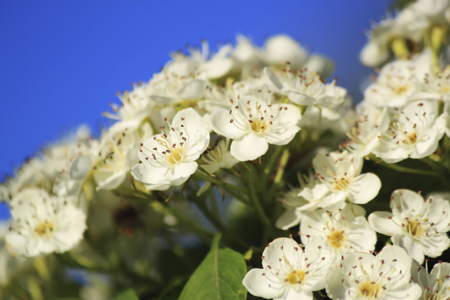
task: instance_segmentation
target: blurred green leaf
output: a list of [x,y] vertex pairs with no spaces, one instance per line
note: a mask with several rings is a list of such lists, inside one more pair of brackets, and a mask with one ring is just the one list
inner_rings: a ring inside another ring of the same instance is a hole
[[115,300],[139,300],[139,299],[135,292],[131,289],[127,289],[119,294],[112,299]]
[[218,299],[232,299],[245,300],[247,296],[247,292],[245,288],[241,283],[247,271],[245,262],[242,255],[228,248],[219,248],[219,243],[221,235],[217,234],[214,238],[210,251],[203,261],[193,274],[187,283],[182,292],[179,300],[202,300],[207,299],[211,300]]

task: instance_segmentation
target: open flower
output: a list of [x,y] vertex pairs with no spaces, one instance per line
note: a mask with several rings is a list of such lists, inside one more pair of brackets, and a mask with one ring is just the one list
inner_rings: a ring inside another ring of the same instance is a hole
[[393,213],[379,211],[371,214],[368,218],[370,226],[376,231],[385,235],[392,236],[393,243],[405,249],[409,255],[421,264],[424,259],[424,255],[432,257],[439,257],[450,245],[450,240],[445,232],[450,231],[450,206],[449,201],[434,197],[429,197],[426,202],[421,195],[409,190],[402,189],[393,192],[390,205]]
[[239,162],[238,160],[234,158],[228,150],[228,145],[229,147],[230,140],[226,138],[219,138],[213,148],[205,151],[202,155],[199,161],[201,165],[207,172],[212,173],[216,172],[219,168],[232,168],[235,164]]
[[360,174],[363,164],[363,158],[350,154],[346,151],[341,153],[337,152],[333,152],[326,154],[318,154],[313,160],[313,164],[317,175],[332,193],[323,200],[322,207],[331,206],[338,209],[344,205],[344,201],[348,198],[351,202],[359,204],[364,204],[375,198],[381,186],[381,181],[375,174],[371,173]]
[[435,264],[430,274],[428,272],[428,265],[426,262],[426,268],[421,266],[417,263],[413,263],[413,267],[411,271],[411,275],[414,281],[420,285],[422,289],[422,294],[419,299],[423,300],[448,299],[450,298],[450,263],[444,262],[440,262]]
[[325,285],[325,281],[330,265],[334,258],[332,253],[321,238],[315,236],[304,250],[295,240],[288,238],[279,238],[270,243],[265,249],[262,256],[262,261],[263,269],[253,269],[248,272],[243,280],[243,284],[249,292],[253,295],[269,299],[280,300],[313,299],[312,292],[323,289]]
[[327,241],[330,247],[336,254],[336,258],[340,258],[344,254],[352,252],[363,252],[370,253],[374,250],[377,239],[375,231],[371,229],[367,221],[364,216],[365,212],[363,208],[357,205],[350,206],[348,203],[343,208],[332,212],[327,212],[323,210],[318,210],[308,214],[304,214],[300,227],[302,241],[306,246],[309,241],[309,236],[320,236]]
[[33,257],[54,252],[65,252],[75,246],[82,238],[83,233],[86,227],[85,223],[86,215],[83,210],[78,208],[73,204],[75,201],[60,197],[50,196],[43,190],[34,188],[30,188],[22,191],[13,198],[10,205],[13,222],[10,231],[5,238],[14,253],[28,257]]
[[251,96],[241,96],[232,106],[230,110],[220,109],[215,111],[211,116],[212,126],[214,131],[224,136],[234,139],[231,145],[230,152],[238,160],[243,161],[254,160],[267,152],[269,144],[282,145],[289,143],[300,129],[296,124],[300,120],[301,116],[299,109],[293,105],[285,104],[276,104],[272,105]]
[[144,141],[141,145],[138,154],[141,163],[133,166],[131,172],[132,176],[137,180],[142,182],[148,190],[166,190],[172,185],[181,185],[195,172],[198,166],[197,162],[195,162],[209,145],[209,136],[208,125],[202,121],[202,119],[195,110],[191,108],[187,108],[176,114],[170,127],[169,132],[156,135]]
[[326,291],[328,296],[333,299],[345,300],[360,299],[376,299],[395,300],[399,299],[412,300],[419,299],[421,292],[420,285],[410,282],[410,274],[412,260],[402,248],[396,246],[386,245],[383,249],[376,257],[371,254],[361,253],[350,253],[343,256],[340,264],[335,266],[330,272],[327,281]]
[[415,93],[418,88],[418,83],[415,79],[414,67],[414,63],[411,61],[398,60],[384,66],[379,75],[377,81],[372,84],[365,90],[364,95],[365,101],[372,105],[377,106],[381,108],[386,107],[394,108],[395,107],[402,108],[409,102],[409,97]]
[[395,163],[400,161],[409,157],[417,159],[423,158],[431,154],[437,149],[438,143],[444,134],[446,125],[446,115],[437,116],[437,105],[426,101],[414,102],[410,104],[400,113],[397,122],[393,123],[387,133],[384,134],[378,146],[373,151],[374,154],[389,163]]
[[291,101],[299,105],[315,105],[332,108],[342,104],[345,100],[347,92],[346,90],[340,87],[336,86],[336,80],[328,84],[324,84],[319,74],[305,69],[301,70],[297,73],[290,69],[289,64],[284,71],[281,79],[269,69],[265,67],[264,72],[269,81],[283,94],[287,96]]

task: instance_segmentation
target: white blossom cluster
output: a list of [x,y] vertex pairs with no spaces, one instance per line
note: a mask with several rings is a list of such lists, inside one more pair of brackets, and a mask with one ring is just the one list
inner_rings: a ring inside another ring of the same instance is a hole
[[[122,193],[130,193],[142,201],[177,190],[198,188],[200,181],[191,186],[189,181],[207,177],[211,180],[193,194],[198,197],[213,184],[220,185],[235,198],[241,197],[259,213],[265,210],[253,202],[268,195],[254,193],[251,181],[236,170],[239,165],[250,171],[263,170],[261,189],[272,195],[270,184],[277,188],[274,194],[287,187],[292,188],[280,198],[284,211],[271,220],[263,215],[262,219],[277,233],[297,227],[302,245],[286,234],[270,242],[262,252],[262,268],[254,268],[244,276],[242,283],[250,294],[267,299],[313,299],[313,293],[322,290],[332,299],[448,299],[450,295],[450,268],[448,262],[436,264],[429,275],[427,268],[420,267],[428,257],[438,258],[450,247],[450,194],[432,194],[425,199],[421,193],[383,183],[393,193],[390,199],[381,198],[382,183],[378,175],[364,170],[364,159],[404,172],[419,173],[423,171],[409,168],[397,163],[413,159],[431,169],[424,172],[446,180],[442,161],[450,155],[443,140],[450,138],[450,67],[443,53],[443,47],[435,45],[440,33],[449,31],[450,0],[419,0],[375,27],[361,55],[362,62],[370,66],[382,66],[378,75],[364,92],[364,98],[353,111],[346,89],[324,79],[334,71],[334,64],[323,56],[310,54],[296,41],[285,35],[271,37],[261,49],[245,37],[238,36],[236,45],[226,44],[211,55],[205,42],[200,49],[189,49],[189,54],[173,53],[169,62],[147,82],[136,83],[131,90],[119,94],[121,105],[112,105],[112,110],[103,115],[116,121],[96,139],[83,126],[73,136],[48,147],[28,161],[0,186],[0,198],[10,207],[12,219],[0,240],[10,252],[0,253],[0,275],[12,265],[10,255],[40,257],[51,253],[82,252],[85,229],[98,237],[112,232],[100,222],[88,221],[88,215],[103,219],[112,216],[127,237],[136,234],[131,223],[138,213],[122,199]],[[306,164],[309,168],[308,176],[299,176],[299,188],[281,180],[285,167],[298,173]],[[168,228],[180,221],[165,210],[162,204],[155,210],[166,213],[163,222]],[[125,261],[139,248],[124,242],[120,252]],[[389,237],[389,243],[377,252],[376,247],[382,235]],[[381,202],[389,203],[391,211],[373,210]],[[95,210],[99,205],[115,212],[104,215]],[[411,50],[403,47],[407,42],[424,47]],[[235,180],[221,181],[222,174],[233,174]],[[150,240],[142,239],[142,247],[155,247]],[[139,272],[139,264],[130,263],[133,272]],[[386,63],[394,53],[398,59]],[[325,144],[327,134],[334,136]],[[279,163],[278,169],[269,167]]]
[[418,0],[413,2],[402,10],[395,14],[390,14],[382,21],[374,25],[368,35],[368,41],[360,53],[360,59],[363,64],[370,67],[377,67],[392,59],[393,53],[402,56],[407,56],[408,50],[417,53],[423,48],[423,44],[427,44],[434,49],[441,47],[442,41],[438,40],[446,35],[444,33],[450,29],[450,2],[447,0]]

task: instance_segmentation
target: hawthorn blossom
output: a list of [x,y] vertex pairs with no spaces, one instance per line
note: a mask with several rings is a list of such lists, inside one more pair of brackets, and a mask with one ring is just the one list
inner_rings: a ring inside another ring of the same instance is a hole
[[172,185],[181,185],[196,171],[198,164],[195,162],[209,145],[209,136],[208,125],[202,121],[202,119],[195,110],[191,108],[187,108],[176,114],[171,125],[169,126],[170,130],[166,134],[164,131],[160,134],[147,139],[141,145],[138,154],[141,163],[134,165],[131,169],[131,173],[134,178],[142,183],[150,190],[166,190]]
[[345,100],[347,92],[346,90],[336,85],[336,80],[328,84],[324,84],[319,74],[305,69],[300,70],[298,73],[290,69],[288,64],[286,70],[284,70],[282,79],[280,78],[267,67],[264,69],[264,73],[269,81],[283,94],[287,96],[289,100],[299,105],[314,105],[332,108],[342,104]]
[[428,263],[426,263],[426,268],[421,266],[417,263],[413,263],[413,267],[411,271],[411,275],[414,281],[420,285],[422,289],[422,294],[419,299],[423,300],[436,299],[446,299],[450,298],[450,263],[444,262],[440,262],[435,264],[430,274],[428,272]]
[[99,153],[99,155],[102,159],[94,166],[93,175],[95,181],[97,185],[96,190],[102,189],[109,190],[117,188],[124,180],[130,171],[131,167],[139,162],[138,153],[140,139],[145,139],[152,135],[151,129],[147,134],[145,134],[141,137],[138,131],[131,131],[126,128],[123,131],[116,134],[109,134],[104,137],[102,148]]
[[364,93],[364,101],[372,105],[382,108],[386,107],[393,108],[402,108],[407,105],[409,98],[418,90],[418,83],[415,77],[414,68],[414,64],[412,61],[398,60],[388,64],[382,68],[377,80],[368,87],[367,88]]
[[450,231],[450,201],[435,197],[429,197],[425,202],[421,195],[409,190],[401,189],[393,192],[390,204],[393,213],[380,211],[372,213],[368,218],[370,226],[376,231],[385,235],[392,236],[392,240],[394,244],[404,248],[411,257],[421,264],[424,260],[424,256],[437,257],[450,246],[450,240],[445,232]]
[[85,222],[86,218],[84,211],[74,205],[74,201],[67,198],[55,196],[49,196],[46,191],[34,188],[29,188],[22,191],[11,200],[10,207],[13,220],[10,231],[6,236],[7,243],[11,248],[12,252],[22,256],[31,257],[57,252],[61,253],[71,249],[82,239],[83,233],[86,228]]
[[370,299],[376,299],[395,300],[399,299],[410,300],[420,299],[421,289],[418,284],[411,282],[411,266],[412,260],[409,256],[402,248],[395,246],[387,245],[375,256],[365,253],[350,253],[342,256],[340,263],[330,270],[327,280],[326,289],[328,297],[335,300]]
[[333,260],[333,254],[321,238],[317,237],[312,237],[305,249],[291,238],[280,238],[276,239],[267,245],[262,255],[262,261],[263,269],[253,269],[248,272],[243,280],[243,284],[248,291],[253,295],[267,299],[281,300],[308,299],[313,300],[312,292],[323,289],[325,285],[325,279],[327,275],[329,267]]
[[235,164],[239,162],[238,160],[234,158],[228,150],[228,147],[230,143],[230,140],[226,138],[219,138],[216,143],[212,149],[207,149],[201,156],[199,160],[199,164],[208,172],[212,174],[221,168],[232,168]]
[[317,175],[322,182],[327,186],[331,193],[323,199],[322,207],[332,206],[339,208],[343,206],[346,199],[354,203],[360,204],[364,204],[376,197],[381,186],[381,181],[375,174],[369,173],[361,174],[363,163],[363,158],[350,154],[346,151],[341,153],[337,152],[333,152],[326,154],[318,154],[313,160],[313,165]]
[[420,100],[424,99],[429,100],[440,100],[446,102],[450,102],[450,65],[448,65],[443,68],[436,68],[436,65],[433,60],[431,51],[425,51],[415,59],[415,70],[418,81],[417,91],[410,98],[414,100]]
[[426,101],[414,102],[408,105],[405,109],[401,111],[397,121],[391,125],[391,127],[381,140],[380,144],[372,151],[376,156],[381,158],[388,163],[395,163],[400,161],[409,157],[417,159],[423,158],[431,154],[437,149],[438,143],[445,131],[446,123],[446,114],[437,116],[437,105]]
[[285,194],[282,200],[282,204],[285,209],[285,211],[278,219],[276,223],[276,227],[285,230],[299,224],[303,216],[303,215],[311,213],[320,208],[325,208],[333,211],[335,208],[331,206],[327,206],[323,207],[323,201],[325,197],[331,194],[331,193],[325,184],[321,183],[320,179],[312,172],[310,172],[309,176],[299,176],[300,188],[293,189]]
[[220,109],[216,110],[211,116],[212,126],[215,132],[229,138],[234,139],[231,145],[230,151],[232,156],[241,161],[247,161],[256,159],[267,152],[269,144],[282,145],[289,143],[300,129],[297,124],[301,117],[299,109],[293,105],[287,104],[268,104],[254,97],[248,96],[243,96],[234,101],[230,110]]
[[301,67],[306,62],[307,58],[307,53],[301,46],[298,42],[294,40],[290,37],[286,35],[281,34],[272,37],[267,40],[263,52],[263,56],[265,61],[270,65],[281,67],[283,67],[287,61],[291,63],[294,68]]
[[364,216],[365,212],[363,208],[357,205],[350,206],[350,204],[345,204],[343,208],[332,212],[327,212],[321,209],[310,213],[304,214],[300,227],[301,237],[303,244],[307,245],[310,236],[320,236],[327,241],[331,249],[336,253],[336,257],[339,258],[344,254],[351,252],[360,252],[373,253],[377,239],[375,231],[371,229],[367,221]]
[[351,131],[346,134],[350,139],[350,143],[344,143],[344,147],[350,152],[361,157],[369,155],[378,144],[382,135],[389,127],[390,118],[386,108],[382,109],[363,103],[366,105],[361,105],[357,108],[358,110],[357,121]]
[[361,51],[360,55],[360,59],[363,64],[369,67],[376,67],[385,63],[391,56],[391,48],[396,46],[395,43],[401,41],[399,42],[407,41],[414,45],[419,42],[426,24],[415,14],[414,10],[408,7],[397,14],[395,17],[389,16],[374,26],[368,37],[368,41]]

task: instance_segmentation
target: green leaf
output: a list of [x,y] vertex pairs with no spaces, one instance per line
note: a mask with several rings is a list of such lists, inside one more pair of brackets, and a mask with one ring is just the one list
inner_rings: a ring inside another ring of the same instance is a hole
[[127,289],[119,294],[112,299],[115,300],[139,300],[139,299],[135,292],[131,289]]
[[219,243],[221,235],[217,234],[214,238],[209,252],[203,261],[193,274],[185,286],[180,296],[179,300],[202,300],[206,299],[211,300],[219,299],[224,300],[245,300],[247,296],[247,292],[245,288],[241,283],[247,271],[245,262],[242,255],[228,248],[219,248]]

